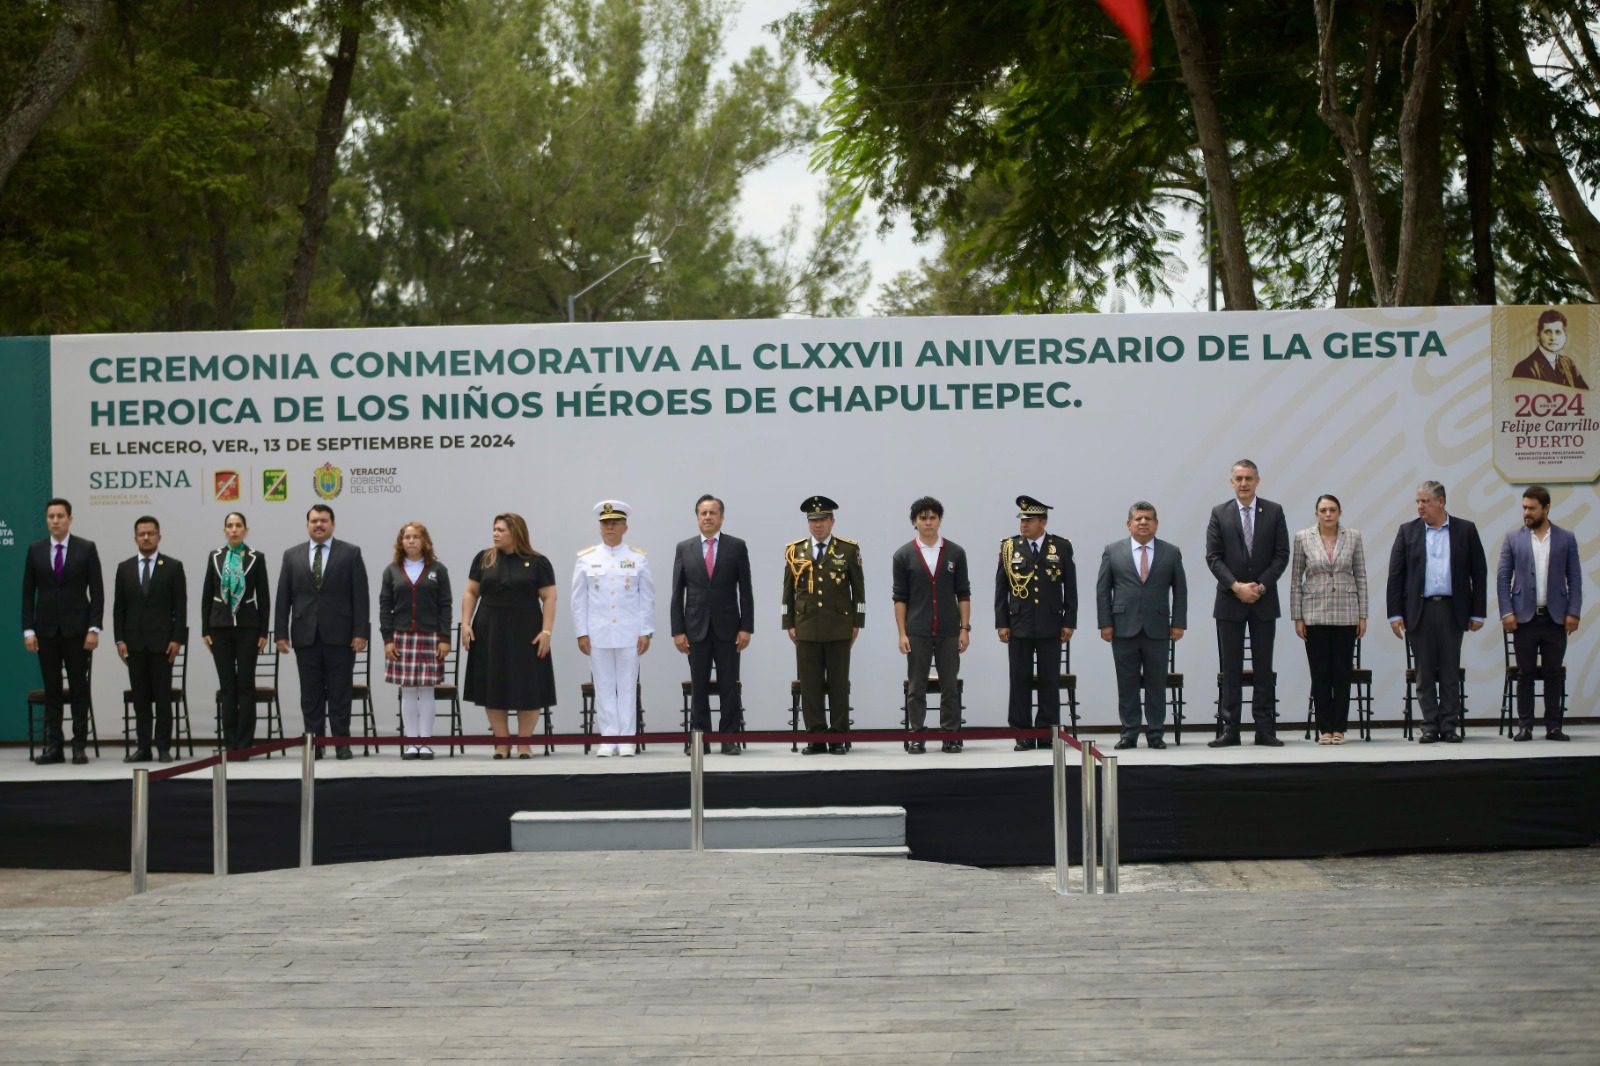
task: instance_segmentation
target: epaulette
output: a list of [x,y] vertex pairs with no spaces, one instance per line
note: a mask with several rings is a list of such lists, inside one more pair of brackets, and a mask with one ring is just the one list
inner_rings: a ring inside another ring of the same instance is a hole
[[858,542],[854,540],[840,536],[837,536],[832,538],[840,542],[854,546],[859,547]]
[[599,545],[592,545],[576,552],[577,557],[581,557],[595,550]]
[[628,549],[641,555],[645,555],[649,554],[645,550],[629,544],[625,545]]
[[810,541],[810,537],[790,542],[786,547],[789,548],[797,548],[803,545],[809,545]]

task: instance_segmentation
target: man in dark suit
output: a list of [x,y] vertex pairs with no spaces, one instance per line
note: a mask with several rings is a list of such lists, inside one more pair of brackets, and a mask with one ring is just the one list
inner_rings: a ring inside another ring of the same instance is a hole
[[[995,582],[995,623],[1000,641],[1008,646],[1009,674],[1008,722],[1013,729],[1039,728],[1059,725],[1062,644],[1071,638],[1077,624],[1076,570],[1070,540],[1046,532],[1046,520],[1051,507],[1025,494],[1016,498],[1020,535],[1005,538],[1000,545]],[[1036,719],[1029,722],[1035,675],[1037,679],[1038,703]],[[1036,742],[1019,739],[1014,750],[1031,750]],[[1038,748],[1050,748],[1049,740],[1037,741]]]
[[1564,353],[1568,340],[1567,319],[1563,313],[1552,308],[1540,314],[1536,327],[1537,346],[1528,356],[1513,367],[1512,378],[1534,380],[1586,391],[1589,386],[1572,358]]
[[120,563],[115,574],[113,608],[114,633],[118,655],[127,666],[137,725],[137,749],[125,757],[128,762],[148,762],[152,756],[152,703],[154,707],[153,740],[161,763],[171,761],[173,663],[187,639],[186,577],[181,562],[158,553],[161,535],[158,519],[145,515],[135,521],[136,555]]
[[849,730],[850,652],[864,622],[865,584],[858,543],[832,534],[837,503],[825,496],[814,495],[800,504],[808,522],[809,536],[791,543],[785,549],[781,624],[796,647],[797,672],[806,732],[815,734],[826,731],[841,736],[831,744],[809,743],[805,755],[824,753],[845,754],[849,749],[842,735]]
[[104,593],[100,563],[94,542],[70,535],[72,508],[68,500],[56,498],[46,502],[47,538],[31,545],[26,556],[23,579],[22,622],[26,650],[38,654],[45,698],[44,749],[35,761],[41,765],[63,763],[63,664],[72,697],[73,739],[73,765],[87,764],[90,656],[97,646],[103,621]]
[[[278,651],[285,654],[293,647],[301,689],[301,706],[306,730],[316,736],[327,735],[326,727],[331,727],[334,736],[349,736],[354,656],[366,648],[370,635],[370,611],[368,579],[360,549],[351,543],[334,540],[335,517],[331,507],[317,503],[306,513],[309,542],[285,551],[279,576],[275,620]],[[341,760],[353,757],[349,745],[338,745],[337,756]]]
[[1400,526],[1391,551],[1386,598],[1390,627],[1397,637],[1409,636],[1414,654],[1418,694],[1424,718],[1419,743],[1461,742],[1460,649],[1464,632],[1480,630],[1486,616],[1487,586],[1486,556],[1474,523],[1446,513],[1446,489],[1438,481],[1424,481],[1416,493],[1417,519]]
[[1129,508],[1127,526],[1132,539],[1119,539],[1104,548],[1096,584],[1097,622],[1102,639],[1112,644],[1117,682],[1121,733],[1116,749],[1135,749],[1141,721],[1139,694],[1143,691],[1143,718],[1149,748],[1166,748],[1163,736],[1166,717],[1165,698],[1170,642],[1181,639],[1187,626],[1187,589],[1181,554],[1176,546],[1155,538],[1158,522],[1155,506],[1141,499]]
[[1503,629],[1512,634],[1517,673],[1517,704],[1520,728],[1512,739],[1531,742],[1534,719],[1534,680],[1537,673],[1543,675],[1546,740],[1568,741],[1563,729],[1563,661],[1568,639],[1579,625],[1582,603],[1582,575],[1576,536],[1549,521],[1550,494],[1543,486],[1533,485],[1525,490],[1521,499],[1523,525],[1505,536],[1497,570],[1497,596]]
[[1218,582],[1213,614],[1217,626],[1220,670],[1219,703],[1221,732],[1209,747],[1237,746],[1240,742],[1244,641],[1248,626],[1253,677],[1252,706],[1256,745],[1283,746],[1275,734],[1275,679],[1273,656],[1276,621],[1281,613],[1276,583],[1290,562],[1290,546],[1283,509],[1276,503],[1256,497],[1260,474],[1254,461],[1241,458],[1230,470],[1234,498],[1212,509],[1206,536],[1206,563]]
[[[670,615],[672,632],[676,649],[689,656],[691,679],[691,721],[693,729],[710,731],[709,689],[714,666],[720,692],[719,732],[729,732],[742,726],[743,716],[739,687],[739,654],[747,647],[753,632],[754,616],[750,565],[745,541],[720,533],[724,518],[724,502],[708,493],[696,502],[696,516],[700,534],[678,543],[674,558]],[[722,754],[739,755],[738,744],[723,743]]]

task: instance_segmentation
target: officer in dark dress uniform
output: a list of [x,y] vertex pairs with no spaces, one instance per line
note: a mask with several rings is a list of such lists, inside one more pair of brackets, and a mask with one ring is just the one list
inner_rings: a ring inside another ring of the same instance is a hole
[[[1016,498],[1020,523],[1020,534],[1001,541],[995,583],[995,623],[1000,641],[1008,646],[1009,664],[1008,722],[1013,729],[1059,725],[1062,644],[1071,638],[1077,623],[1076,573],[1071,542],[1045,530],[1050,507],[1025,494]],[[1038,702],[1036,721],[1029,723],[1034,677],[1037,676]],[[1019,751],[1034,748],[1034,742],[1019,739],[1014,748]],[[1037,747],[1050,748],[1050,741],[1039,741]]]
[[[806,514],[810,535],[785,546],[782,625],[795,644],[803,714],[806,731],[844,734],[849,728],[850,650],[864,622],[865,585],[858,543],[832,535],[836,502],[819,494],[804,501],[800,509]],[[842,738],[838,743],[809,743],[804,754],[845,753],[848,749]],[[829,714],[824,715],[824,695]]]

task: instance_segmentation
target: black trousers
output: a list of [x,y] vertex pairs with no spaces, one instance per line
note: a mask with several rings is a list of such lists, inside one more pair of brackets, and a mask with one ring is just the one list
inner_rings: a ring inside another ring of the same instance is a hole
[[1143,721],[1149,739],[1162,738],[1166,717],[1165,699],[1169,644],[1169,638],[1152,638],[1142,633],[1131,637],[1113,637],[1112,644],[1118,695],[1118,707],[1122,738],[1131,740],[1137,737],[1141,723],[1141,691],[1143,696]]
[[88,671],[91,653],[83,647],[85,636],[36,635],[42,684],[45,696],[44,749],[46,754],[59,753],[63,747],[63,717],[64,711],[63,664],[66,671],[66,685],[72,694],[73,749],[75,753],[85,752],[88,741],[88,717],[90,697]]
[[960,662],[959,639],[955,637],[909,636],[910,649],[907,656],[908,670],[907,722],[909,729],[920,730],[925,728],[930,665],[937,669],[940,696],[940,730],[955,731],[960,729],[962,717],[959,689],[959,670]]
[[1277,619],[1250,619],[1244,621],[1216,620],[1221,678],[1219,689],[1220,707],[1225,733],[1237,734],[1241,725],[1243,656],[1245,635],[1247,626],[1251,645],[1252,693],[1252,713],[1256,734],[1260,736],[1275,736],[1276,704],[1273,653]]
[[164,752],[170,748],[172,735],[172,686],[173,666],[164,651],[152,652],[129,650],[127,664],[135,716],[138,749],[150,749],[153,740],[157,749]]
[[255,673],[261,632],[257,629],[228,628],[213,630],[211,636],[211,651],[219,682],[220,739],[227,750],[239,750],[253,745],[257,720],[257,705],[255,697]]
[[1517,709],[1521,726],[1531,729],[1534,722],[1534,682],[1536,677],[1542,678],[1546,732],[1561,729],[1563,718],[1563,664],[1567,638],[1564,620],[1559,621],[1551,617],[1546,610],[1540,608],[1529,623],[1519,623],[1513,634],[1513,643],[1517,672]]
[[[1009,681],[1008,722],[1011,728],[1019,729],[1060,725],[1060,678],[1062,642],[1059,636],[1048,638],[1019,637],[1013,632],[1008,643]],[[1034,722],[1030,720],[1034,675],[1038,676],[1038,704]]]
[[1452,604],[1446,599],[1424,600],[1420,623],[1410,635],[1415,662],[1417,691],[1425,734],[1444,735],[1457,731],[1460,725],[1461,709],[1460,653],[1464,632],[1456,620]]
[[838,641],[796,641],[797,676],[800,683],[802,715],[807,732],[831,731],[842,732],[849,730],[850,668],[851,640]]
[[328,735],[346,737],[350,736],[351,703],[355,653],[349,644],[316,643],[294,647],[294,651],[301,688],[301,709],[306,731],[319,737]]
[[1358,627],[1334,625],[1307,625],[1305,645],[1311,681],[1311,694],[1318,733],[1345,733],[1348,727],[1350,694],[1350,677],[1353,666],[1353,651]]
[[692,642],[688,653],[691,679],[691,729],[711,732],[710,703],[710,686],[714,666],[719,692],[719,715],[718,732],[733,732],[743,724],[743,714],[740,697],[740,655],[734,641],[720,641],[709,638],[704,641]]

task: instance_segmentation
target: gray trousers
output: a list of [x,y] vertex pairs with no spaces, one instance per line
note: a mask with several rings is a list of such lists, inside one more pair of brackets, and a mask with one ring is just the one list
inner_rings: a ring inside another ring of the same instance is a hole
[[1424,600],[1420,624],[1410,635],[1415,661],[1417,694],[1422,716],[1424,733],[1444,735],[1457,731],[1460,726],[1461,708],[1460,654],[1464,632],[1457,623],[1452,604],[1447,600]]
[[1118,690],[1118,706],[1122,739],[1137,738],[1141,723],[1141,691],[1143,695],[1143,722],[1150,738],[1162,738],[1166,718],[1165,695],[1169,638],[1157,639],[1141,634],[1131,637],[1113,637],[1112,647]]
[[961,725],[961,708],[958,679],[960,660],[958,637],[929,637],[909,636],[910,649],[907,656],[908,674],[907,722],[909,729],[918,730],[925,728],[930,665],[936,668],[939,685],[940,730],[957,731]]

